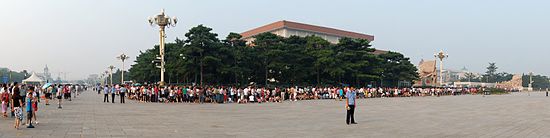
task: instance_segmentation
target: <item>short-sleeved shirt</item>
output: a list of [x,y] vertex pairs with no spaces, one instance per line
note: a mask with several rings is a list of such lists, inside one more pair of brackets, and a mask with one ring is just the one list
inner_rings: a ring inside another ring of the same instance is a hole
[[21,95],[19,87],[13,87],[12,90],[12,94],[15,95],[16,95],[16,94],[20,96],[25,96],[23,95],[25,94]]
[[346,94],[346,96],[348,100],[348,105],[355,105],[356,91],[354,90],[352,91],[348,91]]
[[32,99],[28,97],[26,99],[26,111],[28,112],[32,112]]
[[50,86],[51,90],[50,88],[50,93],[52,93],[54,95],[58,94],[57,93],[57,88],[51,87]]
[[110,88],[108,87],[104,87],[104,94],[109,94],[110,90]]
[[22,97],[19,95],[13,95],[12,100],[13,98],[13,106],[16,107],[21,107],[21,105],[20,101]]
[[128,90],[124,87],[121,87],[120,90],[121,93],[126,93],[127,91]]

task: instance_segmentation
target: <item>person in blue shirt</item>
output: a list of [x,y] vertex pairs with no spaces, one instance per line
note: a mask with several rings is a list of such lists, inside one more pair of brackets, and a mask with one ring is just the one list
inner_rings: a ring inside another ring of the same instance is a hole
[[117,88],[114,86],[112,86],[111,89],[110,94],[111,92],[112,99],[112,103],[115,103],[115,95],[117,91]]
[[343,89],[339,88],[341,89],[338,89],[339,97],[338,96],[339,101],[342,101],[343,95],[344,97],[344,93]]
[[346,124],[350,125],[350,123],[353,124],[357,124],[354,119],[354,112],[356,103],[355,100],[356,96],[356,92],[355,88],[351,87],[351,89],[347,90],[346,93],[346,108],[347,112],[346,119]]
[[125,94],[127,91],[127,89],[125,85],[121,85],[120,88],[120,93],[119,91],[120,95],[120,103],[125,103]]
[[33,110],[32,106],[33,100],[33,94],[34,88],[32,86],[27,89],[28,93],[27,92],[25,103],[26,101],[25,107],[26,105],[27,117],[27,124],[29,124],[27,128],[34,128],[34,126],[32,126]]

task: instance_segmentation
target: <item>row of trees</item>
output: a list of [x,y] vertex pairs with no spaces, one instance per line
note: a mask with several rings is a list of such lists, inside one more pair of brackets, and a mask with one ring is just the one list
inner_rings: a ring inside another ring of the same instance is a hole
[[[489,63],[488,67],[486,69],[488,70],[481,76],[477,76],[476,74],[472,73],[466,73],[464,78],[460,81],[481,82],[486,82],[490,83],[503,82],[511,80],[513,76],[514,75],[506,72],[497,72],[498,68],[495,63]],[[550,88],[550,78],[547,76],[539,75],[535,75],[523,74],[522,77],[522,86],[524,87],[528,87],[532,76],[533,84],[532,82],[532,87],[536,89],[543,89]]]
[[[217,34],[213,33],[211,28],[200,25],[191,29],[185,35],[185,40],[177,39],[172,43],[167,43],[165,50],[166,71],[165,75],[167,83],[194,83],[200,85],[238,85],[242,86],[251,84],[262,85],[282,85],[286,86],[297,85],[348,85],[365,86],[371,84],[376,85],[382,82],[386,86],[397,86],[399,81],[405,81],[410,82],[418,78],[416,67],[405,57],[401,54],[396,52],[389,52],[379,55],[373,55],[374,50],[371,46],[369,41],[363,39],[341,38],[338,44],[332,44],[322,38],[315,36],[300,37],[296,36],[284,38],[271,33],[263,33],[255,36],[254,46],[248,46],[238,33],[231,33],[223,40],[219,40]],[[159,70],[152,62],[159,53],[158,45],[153,48],[142,52],[136,57],[136,62],[129,70],[129,75],[132,80],[151,83],[159,81]]]
[[19,72],[10,70],[11,69],[5,68],[0,68],[0,83],[3,83],[4,80],[2,79],[5,77],[7,78],[7,82],[20,82],[30,76],[30,74],[25,70]]
[[532,82],[532,87],[536,90],[550,88],[550,80],[548,76],[539,75],[535,75],[523,74],[522,81],[523,84],[522,85],[523,87],[527,87],[529,86],[529,82],[531,79],[532,76],[533,83]]
[[464,78],[461,79],[461,81],[476,82],[481,82],[492,83],[508,81],[512,79],[513,76],[514,75],[506,72],[497,72],[498,68],[496,65],[496,63],[489,63],[489,65],[486,69],[488,70],[483,75],[479,76],[471,72],[465,73]]

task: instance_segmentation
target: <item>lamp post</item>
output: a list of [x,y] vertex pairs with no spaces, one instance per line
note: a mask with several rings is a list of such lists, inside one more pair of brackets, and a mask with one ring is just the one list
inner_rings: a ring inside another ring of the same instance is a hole
[[109,74],[109,71],[106,70],[104,73],[105,77],[103,81],[106,83],[104,84],[108,84],[108,80],[109,76],[108,78]]
[[160,14],[156,15],[153,17],[149,17],[148,22],[149,20],[150,25],[156,25],[159,27],[160,31],[159,30],[160,36],[160,45],[159,43],[160,55],[160,85],[164,85],[164,74],[165,70],[164,65],[165,67],[164,55],[165,57],[164,49],[165,47],[164,40],[166,36],[165,33],[165,28],[168,27],[175,27],[176,23],[177,23],[177,19],[176,17],[172,17],[172,18],[164,14],[164,9],[162,9]]
[[528,91],[532,91],[533,90],[532,85],[533,81],[534,83],[532,76],[533,76],[533,72],[530,72],[529,74],[529,78]]
[[129,57],[123,53],[116,58],[122,61],[122,71],[121,80],[121,84],[124,83],[124,78],[125,64],[124,65],[125,61],[126,60],[130,58],[131,57]]
[[440,82],[439,80],[439,86],[442,86],[443,82],[443,59],[448,58],[448,54],[446,54],[442,51],[441,51],[438,53],[434,54],[434,57],[438,58],[440,61],[440,75],[439,73],[440,77],[439,75]]
[[116,68],[112,65],[108,67],[110,70],[109,74],[110,76],[110,84],[112,87],[113,83],[113,69]]
[[105,74],[101,73],[100,81],[101,79],[100,85],[103,86],[104,86],[104,80],[103,82]]

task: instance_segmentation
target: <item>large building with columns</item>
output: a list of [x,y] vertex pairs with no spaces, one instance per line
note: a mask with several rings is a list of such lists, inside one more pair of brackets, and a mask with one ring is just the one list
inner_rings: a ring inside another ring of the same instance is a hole
[[243,39],[247,41],[247,44],[251,44],[255,40],[254,36],[265,32],[269,32],[283,37],[298,36],[302,37],[314,35],[323,38],[333,44],[338,43],[339,39],[345,37],[353,38],[366,39],[370,41],[374,41],[374,36],[370,35],[353,32],[347,31],[331,28],[313,25],[306,24],[295,22],[290,21],[282,20],[250,30],[245,32],[241,33]]

